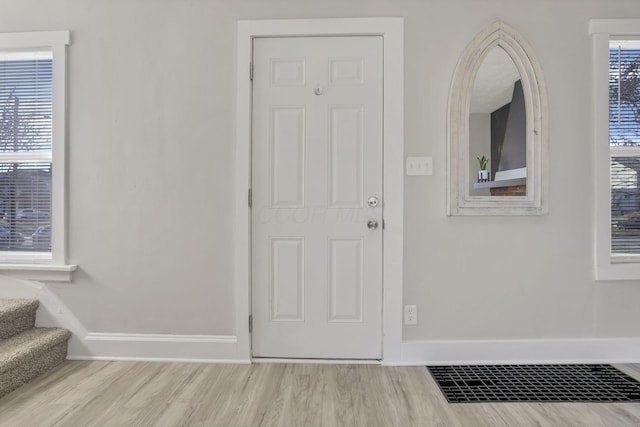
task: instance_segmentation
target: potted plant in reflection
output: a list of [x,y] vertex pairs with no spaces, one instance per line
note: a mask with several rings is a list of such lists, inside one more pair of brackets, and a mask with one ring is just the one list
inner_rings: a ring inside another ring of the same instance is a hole
[[490,173],[487,169],[488,159],[485,155],[480,156],[482,157],[477,157],[477,160],[479,164],[480,169],[478,172],[478,182],[488,182],[490,179]]

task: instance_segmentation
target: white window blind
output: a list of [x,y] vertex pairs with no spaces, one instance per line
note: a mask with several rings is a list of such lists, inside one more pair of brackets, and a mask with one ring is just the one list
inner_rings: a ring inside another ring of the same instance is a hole
[[32,50],[0,52],[0,251],[39,251],[51,252],[52,158],[52,55],[51,51]]

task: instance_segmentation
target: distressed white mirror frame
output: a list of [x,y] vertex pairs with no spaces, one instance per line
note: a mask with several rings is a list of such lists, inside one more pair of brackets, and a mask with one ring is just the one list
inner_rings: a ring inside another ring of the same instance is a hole
[[[547,196],[548,178],[547,154],[548,150],[548,130],[546,90],[539,64],[530,46],[516,30],[499,20],[477,35],[465,49],[459,61],[454,74],[449,97],[448,126],[448,215],[542,215],[548,212]],[[500,47],[511,57],[521,77],[525,101],[526,117],[526,165],[527,169],[526,188],[526,196],[471,196],[469,189],[469,118],[471,98],[476,75],[487,53],[495,47]]]

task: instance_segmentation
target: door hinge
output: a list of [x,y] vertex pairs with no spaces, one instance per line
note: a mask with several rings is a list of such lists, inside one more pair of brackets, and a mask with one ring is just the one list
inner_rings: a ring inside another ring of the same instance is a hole
[[250,189],[248,189],[248,205],[251,209],[252,205],[252,190]]
[[250,81],[253,81],[253,77],[254,73],[253,68],[253,64],[254,63],[250,62],[249,67],[249,77]]
[[252,315],[249,315],[248,322],[249,329],[249,333],[253,332],[252,331]]
[[383,220],[382,218],[382,229],[384,230],[386,225],[385,222],[384,218]]

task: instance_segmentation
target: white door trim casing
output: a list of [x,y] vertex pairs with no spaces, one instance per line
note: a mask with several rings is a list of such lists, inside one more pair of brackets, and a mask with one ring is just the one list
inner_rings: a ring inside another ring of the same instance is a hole
[[403,37],[403,18],[341,18],[335,19],[237,21],[237,105],[235,179],[235,213],[234,217],[235,239],[235,321],[237,341],[237,359],[242,360],[251,360],[251,350],[248,320],[251,311],[250,304],[251,239],[250,230],[251,217],[248,202],[248,192],[251,181],[251,84],[249,75],[252,52],[252,39],[258,37],[297,36],[321,36],[378,35],[383,37],[383,105],[384,115],[383,130],[384,146],[383,183],[384,205],[383,289],[382,362],[388,365],[401,360],[402,323],[403,244],[404,143],[403,96]]

